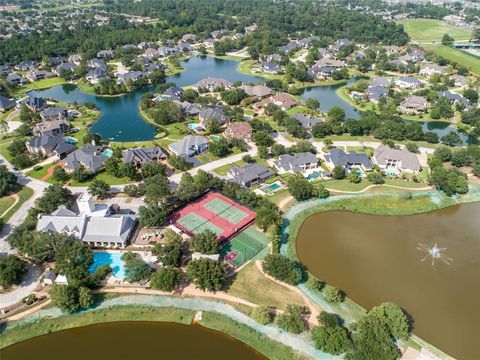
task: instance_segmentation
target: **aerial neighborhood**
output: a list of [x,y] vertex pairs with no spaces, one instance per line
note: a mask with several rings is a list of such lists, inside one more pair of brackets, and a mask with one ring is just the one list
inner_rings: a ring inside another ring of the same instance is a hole
[[[459,322],[453,322],[447,336],[429,336],[439,325],[423,315],[431,302],[408,299],[391,290],[388,304],[372,290],[375,306],[348,289],[333,261],[360,284],[359,293],[392,283],[373,279],[394,270],[393,259],[378,265],[368,257],[370,282],[356,279],[364,269],[351,267],[363,254],[363,243],[376,236],[389,243],[404,233],[403,253],[425,252],[422,264],[438,262],[447,248],[439,231],[426,241],[426,230],[407,229],[402,221],[450,206],[480,200],[480,125],[479,86],[480,11],[475,2],[454,3],[412,1],[408,6],[399,1],[296,2],[215,0],[117,1],[34,0],[30,5],[22,1],[0,1],[0,209],[0,325],[18,322],[23,326],[6,326],[6,346],[30,337],[19,333],[41,307],[56,307],[62,316],[93,316],[107,308],[115,322],[117,304],[131,304],[133,313],[118,320],[147,319],[136,307],[162,321],[205,324],[218,315],[218,328],[244,341],[256,337],[248,344],[269,358],[334,358],[359,359],[421,359],[475,358],[474,353],[447,340],[459,333]],[[429,278],[443,298],[450,283],[442,283],[429,267],[427,276],[396,277],[397,288],[419,286]],[[446,300],[433,305],[445,314],[452,310]],[[344,248],[327,253],[332,238]],[[358,240],[349,251],[346,238]],[[430,39],[429,27],[441,27]],[[178,308],[188,314],[176,319]],[[414,30],[424,23],[422,34]]]

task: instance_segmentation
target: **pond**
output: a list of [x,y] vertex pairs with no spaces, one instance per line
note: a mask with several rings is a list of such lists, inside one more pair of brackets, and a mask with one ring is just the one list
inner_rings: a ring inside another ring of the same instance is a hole
[[368,309],[383,302],[392,301],[404,309],[414,318],[413,329],[414,333],[450,355],[460,359],[480,359],[480,348],[476,344],[479,332],[480,314],[479,308],[480,290],[480,203],[471,203],[413,216],[377,216],[336,211],[316,214],[307,219],[299,232],[296,247],[299,259],[315,276],[344,291],[352,299]]
[[109,359],[136,360],[140,358],[151,359],[215,359],[220,360],[229,359],[234,360],[267,359],[245,344],[225,334],[197,325],[183,325],[171,323],[151,322],[114,322],[71,329],[53,333],[28,340],[6,348],[0,351],[1,360],[22,360],[32,358],[42,360],[60,360]]
[[[91,127],[91,131],[98,133],[105,139],[116,141],[142,141],[154,139],[157,132],[154,126],[143,119],[138,112],[138,104],[145,93],[154,91],[154,87],[147,87],[119,96],[97,96],[84,93],[74,85],[68,84],[41,90],[29,91],[30,95],[50,98],[62,102],[79,103],[92,102],[101,111],[101,115],[97,122]],[[242,74],[236,71],[239,63],[235,61],[218,59],[210,57],[194,57],[181,62],[186,71],[167,78],[167,82],[174,82],[179,86],[187,86],[209,76],[223,78],[232,82],[240,81],[256,83],[265,81],[261,78]]]

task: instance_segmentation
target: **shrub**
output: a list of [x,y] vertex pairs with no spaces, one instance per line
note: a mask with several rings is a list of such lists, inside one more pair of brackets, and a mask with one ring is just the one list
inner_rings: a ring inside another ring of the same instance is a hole
[[251,315],[254,320],[259,323],[264,325],[269,323],[272,322],[273,318],[272,314],[267,306],[261,305],[254,308]]
[[343,302],[344,298],[344,296],[342,292],[336,288],[332,286],[328,285],[327,284],[323,290],[323,294],[326,300],[333,303]]

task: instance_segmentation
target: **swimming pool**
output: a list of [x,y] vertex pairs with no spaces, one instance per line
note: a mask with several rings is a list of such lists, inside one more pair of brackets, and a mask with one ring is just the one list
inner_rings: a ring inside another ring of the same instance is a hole
[[187,125],[189,129],[194,130],[196,130],[199,126],[200,128],[200,125],[195,123],[188,123],[188,125]]
[[78,140],[72,137],[66,137],[65,140],[66,143],[70,144],[74,144],[78,142]]
[[266,185],[261,188],[262,191],[270,192],[274,192],[282,188],[282,184],[278,181],[271,184],[267,185]]
[[211,139],[214,141],[218,141],[222,138],[220,136],[216,135],[211,135],[210,138]]
[[93,251],[93,263],[90,267],[89,270],[90,273],[95,273],[97,269],[106,264],[112,268],[112,275],[116,278],[121,279],[125,279],[125,269],[122,259],[121,261],[122,252],[113,252],[97,251]]
[[312,181],[321,177],[321,176],[320,172],[316,171],[312,173],[307,176],[306,178],[308,181]]
[[389,175],[394,176],[400,175],[400,173],[397,169],[391,168],[388,169],[384,171],[385,175]]
[[110,157],[113,155],[113,151],[110,149],[108,149],[104,151],[101,153],[105,156]]

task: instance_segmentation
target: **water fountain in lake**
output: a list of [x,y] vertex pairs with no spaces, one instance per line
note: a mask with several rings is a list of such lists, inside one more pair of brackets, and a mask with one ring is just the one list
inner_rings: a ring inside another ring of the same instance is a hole
[[425,261],[426,259],[431,258],[432,265],[434,265],[435,261],[439,260],[442,261],[448,265],[449,265],[451,261],[453,261],[454,260],[447,255],[445,253],[446,248],[440,248],[436,243],[432,246],[427,245],[420,243],[419,242],[417,249],[420,250],[425,253],[425,255],[422,259],[421,261]]

